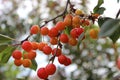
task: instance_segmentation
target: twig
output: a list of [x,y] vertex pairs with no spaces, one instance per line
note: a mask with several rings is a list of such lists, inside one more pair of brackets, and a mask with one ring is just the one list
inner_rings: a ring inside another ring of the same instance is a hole
[[40,27],[44,27],[47,23],[56,19],[64,15],[65,15],[66,11],[67,13],[68,4],[70,4],[71,6],[70,0],[67,0],[66,6],[63,12],[64,13],[62,13],[51,19],[46,21],[43,21],[46,23],[40,26]]
[[116,20],[119,16],[120,14],[120,9],[119,9],[116,15]]

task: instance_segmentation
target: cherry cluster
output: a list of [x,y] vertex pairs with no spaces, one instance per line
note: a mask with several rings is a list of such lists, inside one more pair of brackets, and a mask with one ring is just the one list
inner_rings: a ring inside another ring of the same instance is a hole
[[[21,42],[21,47],[23,51],[22,53],[20,50],[17,50],[13,51],[12,55],[14,59],[14,63],[16,66],[20,66],[23,65],[25,67],[31,67],[32,63],[31,60],[34,60],[37,55],[36,52],[36,50],[38,50],[42,52],[46,55],[50,55],[52,56],[49,61],[49,62],[46,66],[46,67],[39,68],[37,72],[38,77],[42,79],[47,79],[49,75],[53,75],[56,71],[56,67],[54,63],[53,63],[55,58],[57,57],[58,61],[61,65],[67,66],[71,64],[72,62],[70,58],[65,55],[64,56],[64,52],[62,52],[63,44],[66,44],[72,46],[76,46],[78,44],[79,38],[82,34],[83,35],[81,40],[85,39],[85,31],[83,26],[89,26],[90,24],[90,20],[88,18],[84,18],[84,14],[81,10],[77,9],[74,13],[68,14],[66,14],[63,20],[64,21],[58,21],[55,26],[50,29],[45,25],[40,27],[37,25],[33,25],[30,29],[30,36],[34,34],[41,34],[43,36],[48,36],[49,40],[49,43],[44,41],[40,42],[36,42],[30,41],[27,39]],[[98,32],[92,31],[90,32],[90,36],[92,35],[93,38],[97,38],[98,37],[93,34]],[[99,15],[94,15],[94,18],[97,18],[98,16]],[[68,31],[66,34],[66,30],[68,29]],[[51,45],[55,46],[57,47],[52,47]]]

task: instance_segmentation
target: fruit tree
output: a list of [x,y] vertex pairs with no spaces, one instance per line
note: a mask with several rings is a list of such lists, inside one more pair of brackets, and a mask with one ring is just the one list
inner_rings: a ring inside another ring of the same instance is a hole
[[[96,0],[97,4],[94,7],[92,11],[87,10],[88,0],[29,0],[31,1],[23,0],[15,0],[11,1],[7,0],[2,0],[0,3],[7,7],[5,8],[10,10],[1,10],[0,19],[1,17],[0,24],[0,70],[1,80],[8,80],[8,77],[6,77],[6,74],[4,75],[5,70],[2,70],[5,66],[11,62],[14,67],[29,69],[35,72],[38,79],[43,80],[111,80],[111,79],[115,80],[119,79],[120,61],[120,42],[118,41],[120,36],[120,21],[119,17],[120,13],[120,8],[115,15],[115,18],[104,16],[104,12],[106,8],[102,6],[104,4],[104,0]],[[47,57],[47,65],[41,65],[44,67],[39,67],[40,63],[37,62],[42,59],[36,59],[41,54]],[[16,80],[18,74],[15,74],[11,80]],[[27,10],[29,12],[25,17],[21,18]],[[26,80],[32,76],[28,75],[23,79]],[[117,4],[119,4],[119,0],[116,0]],[[9,8],[10,5],[13,8]],[[21,11],[21,14],[17,14]],[[34,78],[33,80],[38,80]],[[69,70],[74,69],[71,71]],[[28,5],[29,2],[29,7]]]

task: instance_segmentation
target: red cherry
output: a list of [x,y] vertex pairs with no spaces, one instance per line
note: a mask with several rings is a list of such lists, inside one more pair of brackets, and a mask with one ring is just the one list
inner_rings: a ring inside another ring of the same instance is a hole
[[68,36],[66,35],[68,34],[61,34],[60,37],[60,41],[63,43],[67,43],[69,40]]
[[67,61],[67,57],[64,55],[60,55],[58,58],[59,63],[62,64],[63,64]]
[[12,57],[16,59],[21,59],[22,55],[21,51],[17,50],[15,50],[14,52],[13,50]]
[[61,56],[61,50],[62,49],[58,48],[59,49],[55,48],[52,50],[52,55],[54,55],[56,53],[57,58],[60,54]]
[[54,74],[56,70],[56,66],[55,65],[51,63],[52,64],[48,64],[45,69],[48,75],[53,75]]
[[46,45],[43,47],[43,52],[47,55],[48,55],[52,52],[52,48],[50,46]]
[[24,41],[21,46],[22,46],[22,47],[24,50],[29,52],[29,51],[33,49],[32,45],[30,41]]
[[39,68],[37,72],[38,77],[42,79],[47,79],[48,77],[48,75],[45,69],[46,68]]
[[69,66],[72,62],[70,58],[67,58],[66,62],[64,64],[65,66]]

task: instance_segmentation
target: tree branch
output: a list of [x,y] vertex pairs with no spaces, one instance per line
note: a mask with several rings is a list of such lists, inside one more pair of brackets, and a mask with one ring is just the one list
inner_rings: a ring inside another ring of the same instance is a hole
[[116,20],[119,16],[120,14],[120,9],[119,9],[116,15]]

